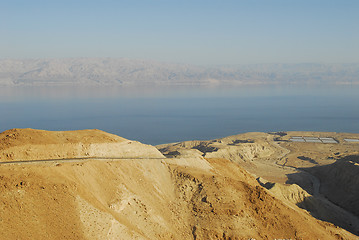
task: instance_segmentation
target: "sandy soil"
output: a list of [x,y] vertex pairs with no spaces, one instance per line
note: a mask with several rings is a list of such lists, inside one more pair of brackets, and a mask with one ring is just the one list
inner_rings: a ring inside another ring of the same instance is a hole
[[[313,196],[298,185],[287,186],[262,179],[256,179],[259,172],[264,172],[265,166],[271,166],[274,172],[282,176],[272,178],[281,181],[286,172],[295,171],[290,167],[274,170],[275,162],[282,159],[270,160],[274,155],[284,157],[289,154],[276,144],[268,141],[268,134],[247,134],[243,138],[252,138],[252,143],[236,143],[241,150],[230,148],[229,157],[241,152],[240,158],[232,160],[223,158],[224,151],[219,158],[214,155],[214,148],[206,148],[211,151],[211,158],[204,158],[198,148],[178,149],[179,154],[174,154],[175,158],[166,158],[154,147],[138,143],[134,145],[127,140],[96,130],[80,132],[81,138],[74,132],[41,132],[29,129],[25,130],[17,129],[16,141],[11,140],[12,130],[1,134],[1,153],[14,153],[9,160],[15,161],[20,160],[16,156],[24,157],[21,146],[39,146],[34,150],[28,152],[28,159],[36,160],[36,156],[49,159],[54,155],[51,148],[40,153],[42,146],[46,146],[45,135],[49,138],[56,137],[49,144],[62,144],[62,138],[65,143],[78,144],[87,144],[85,148],[90,148],[92,144],[102,144],[102,154],[115,146],[121,146],[119,150],[109,150],[124,156],[137,156],[137,159],[80,159],[76,161],[57,160],[45,162],[15,163],[0,163],[0,239],[250,239],[359,239],[355,235],[331,223],[316,219],[307,211],[297,206],[297,203]],[[67,145],[58,153],[70,158],[83,155],[68,150]],[[233,143],[232,138],[227,138],[214,143],[218,149],[220,143]],[[133,150],[127,151],[121,145],[112,144],[126,143]],[[246,167],[255,171],[247,172]],[[87,157],[93,157],[94,151]],[[263,162],[263,166],[254,162]]]

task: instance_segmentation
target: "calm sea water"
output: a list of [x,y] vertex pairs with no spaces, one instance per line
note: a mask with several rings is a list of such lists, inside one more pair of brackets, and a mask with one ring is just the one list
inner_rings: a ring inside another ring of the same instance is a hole
[[136,89],[108,89],[104,88],[96,89],[36,88],[18,89],[4,88],[0,89],[0,132],[12,128],[29,128],[53,130],[100,129],[130,139],[154,145],[158,144],[188,140],[212,139],[247,132],[294,131],[292,130],[347,132],[359,133],[359,87],[355,86],[339,87],[294,87],[226,88],[216,88]]

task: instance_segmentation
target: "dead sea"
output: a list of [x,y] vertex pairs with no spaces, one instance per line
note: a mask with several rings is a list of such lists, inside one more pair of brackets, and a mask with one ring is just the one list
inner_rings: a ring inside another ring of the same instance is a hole
[[283,87],[273,86],[262,87],[223,88],[219,87],[205,88],[188,87],[166,88],[63,88],[59,87],[37,88],[13,88],[0,90],[0,131],[13,128],[30,128],[52,130],[99,129],[128,138],[155,145],[165,143],[197,139],[212,139],[245,132],[296,131],[322,131],[359,133],[359,86],[336,86],[326,87],[304,86],[287,86]]

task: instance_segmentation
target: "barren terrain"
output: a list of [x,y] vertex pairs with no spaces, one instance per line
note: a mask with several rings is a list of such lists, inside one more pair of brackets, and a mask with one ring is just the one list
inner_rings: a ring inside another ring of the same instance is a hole
[[[250,239],[358,239],[358,188],[357,159],[358,144],[341,142],[347,135],[332,133],[309,133],[289,132],[285,134],[248,133],[210,141],[195,141],[164,145],[155,147],[146,145],[97,130],[90,130],[63,132],[52,132],[29,129],[14,129],[0,133],[0,239]],[[318,144],[288,142],[289,137],[300,134],[329,135],[339,140],[338,144]],[[350,183],[339,171],[347,171],[350,164]]]
[[[359,142],[348,142],[344,139],[359,139],[359,134],[324,132],[279,132],[277,133],[249,133],[231,136],[225,138],[206,141],[192,141],[156,146],[168,157],[180,157],[190,151],[195,151],[206,159],[215,158],[224,158],[236,163],[253,175],[261,185],[270,191],[275,197],[292,203],[309,212],[315,218],[330,222],[344,228],[359,236],[359,163]],[[333,138],[338,143],[297,142],[291,141],[291,137],[326,138]]]

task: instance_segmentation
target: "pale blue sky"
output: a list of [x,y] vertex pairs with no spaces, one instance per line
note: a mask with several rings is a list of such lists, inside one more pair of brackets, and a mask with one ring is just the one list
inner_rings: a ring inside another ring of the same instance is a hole
[[225,64],[317,62],[328,63],[359,62],[359,0],[245,0],[176,0],[130,0],[126,1],[115,0],[0,0],[0,58],[45,58],[68,57],[121,57],[196,64]]

